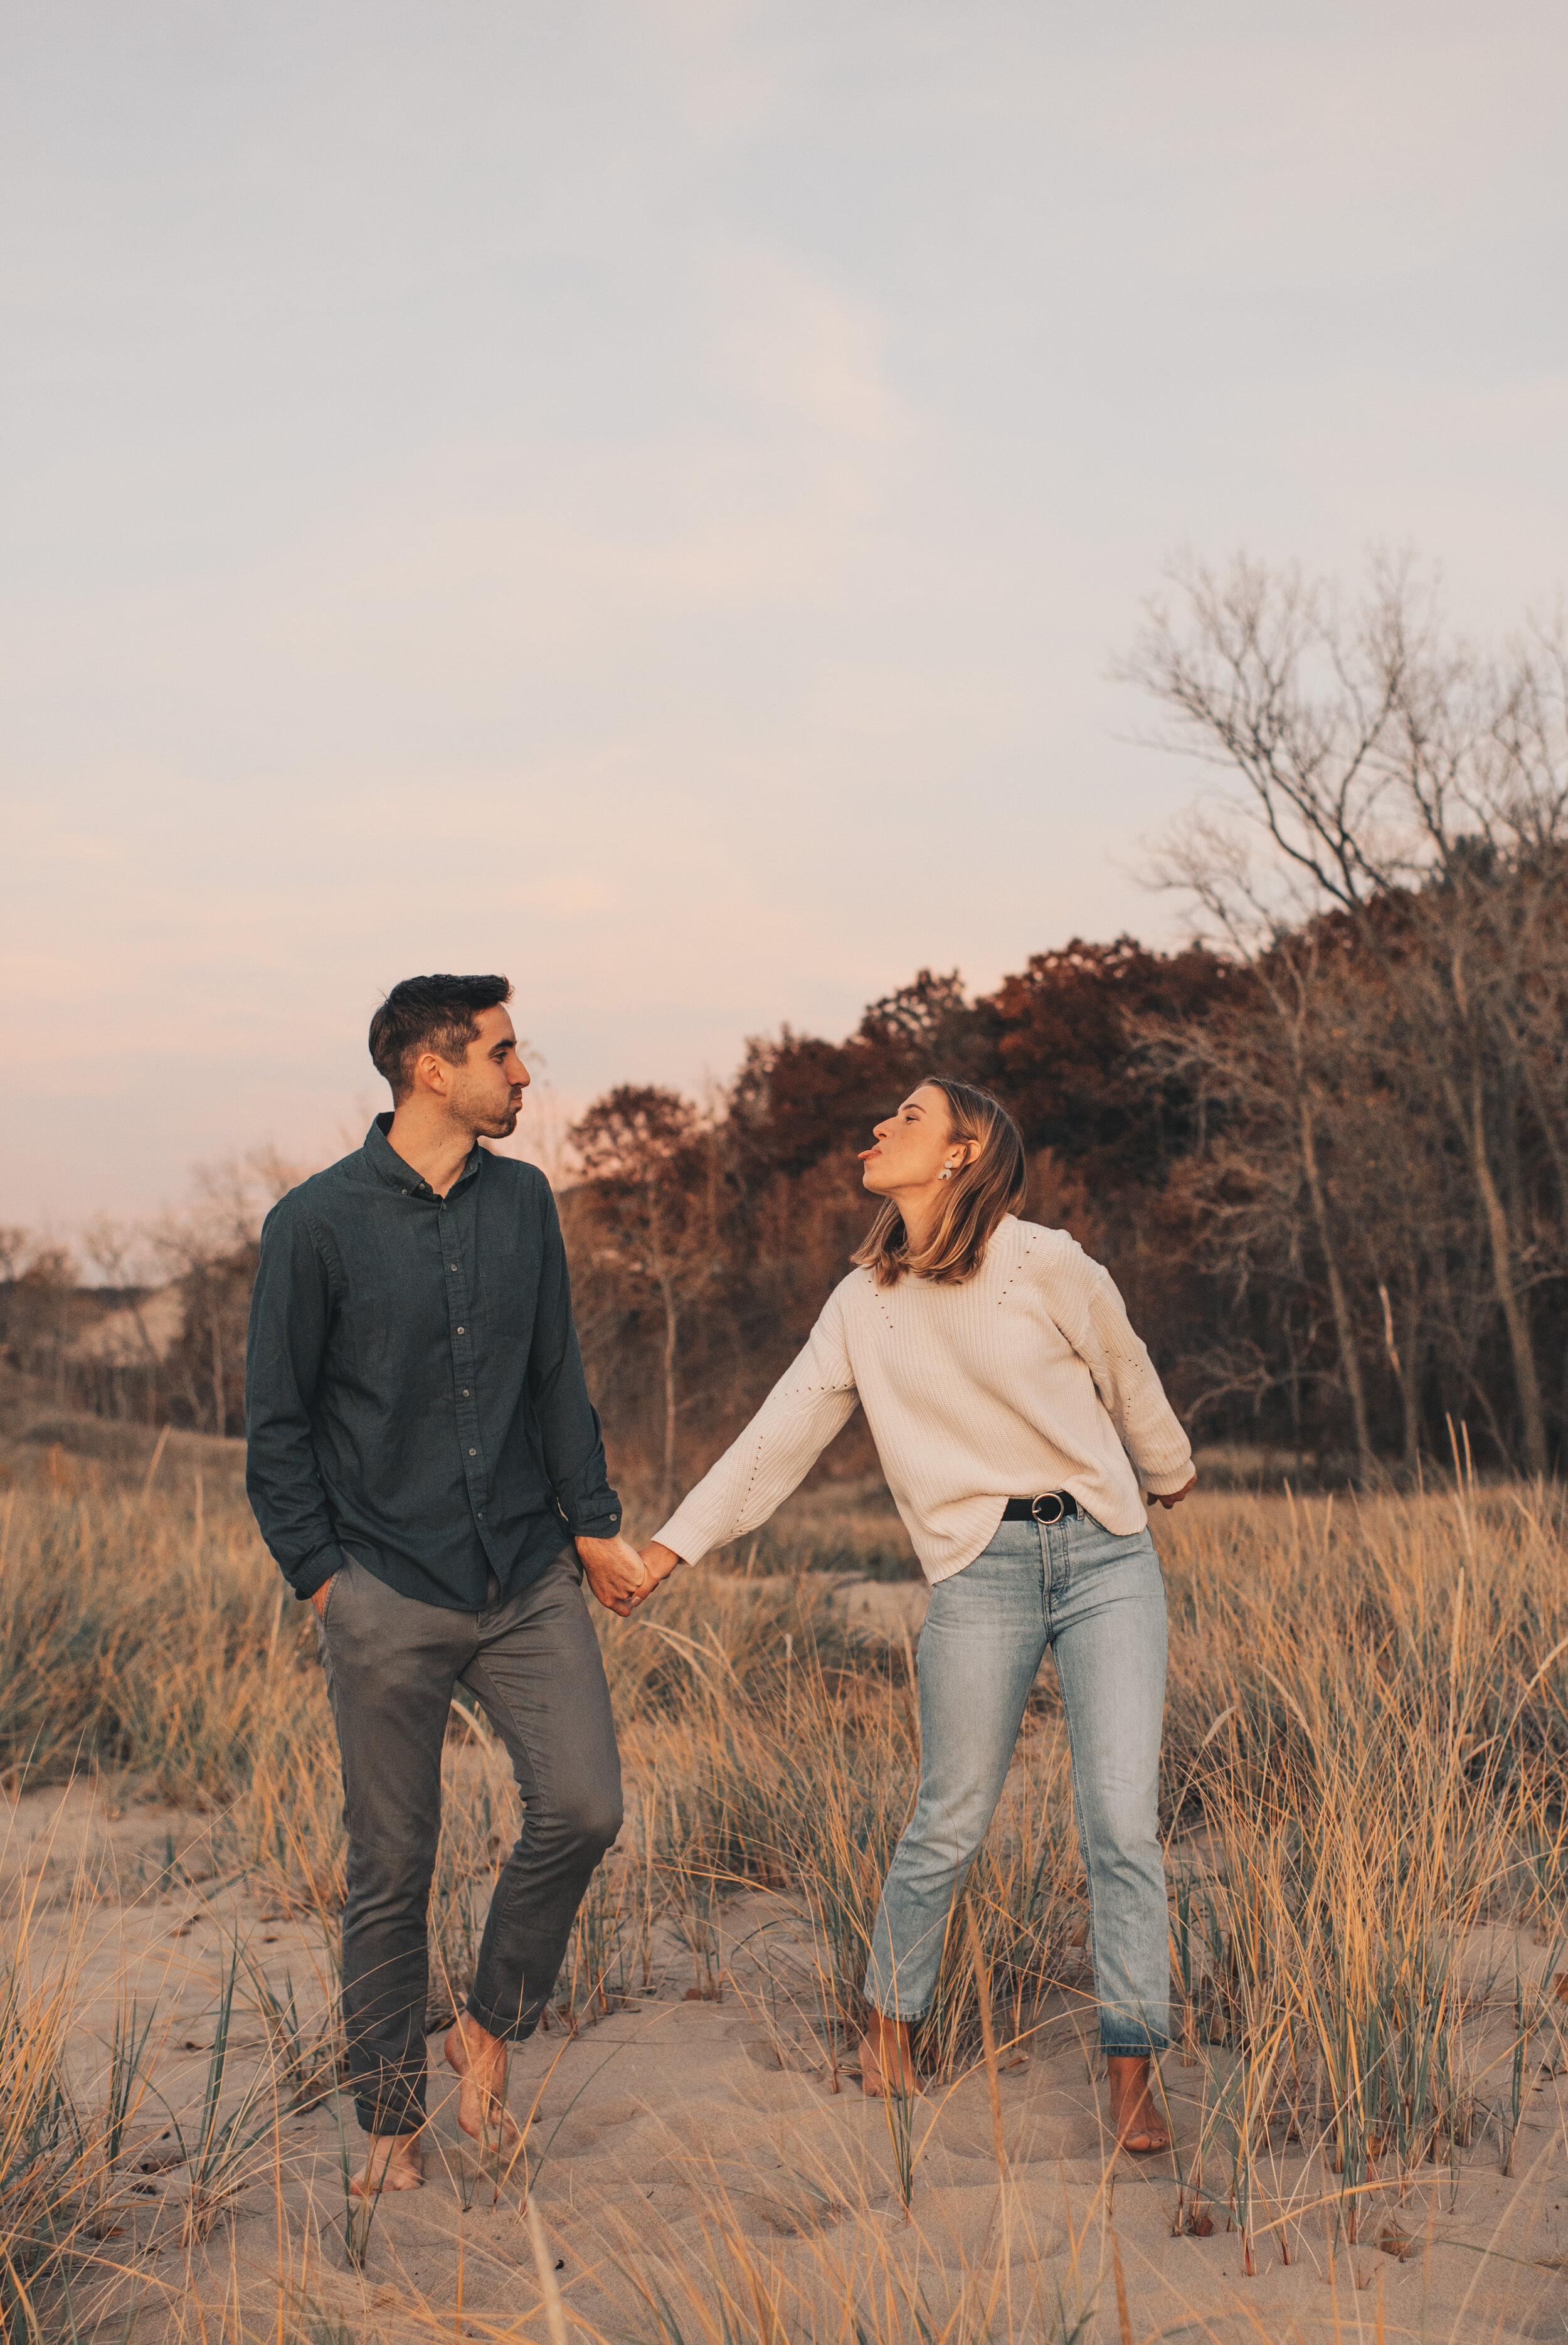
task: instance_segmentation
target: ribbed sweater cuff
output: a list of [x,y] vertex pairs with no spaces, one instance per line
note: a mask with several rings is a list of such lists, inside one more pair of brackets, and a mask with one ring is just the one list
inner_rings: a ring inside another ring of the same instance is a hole
[[654,1535],[654,1543],[665,1546],[688,1565],[701,1560],[714,1542],[682,1507]]

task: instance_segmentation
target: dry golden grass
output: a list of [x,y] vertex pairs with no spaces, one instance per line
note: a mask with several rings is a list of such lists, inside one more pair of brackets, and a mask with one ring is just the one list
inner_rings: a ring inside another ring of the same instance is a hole
[[[1413,2238],[1471,2169],[1516,2170],[1521,2124],[1542,2072],[1565,2064],[1558,1975],[1568,1969],[1568,1564],[1556,1492],[1461,1489],[1401,1500],[1209,1497],[1159,1524],[1173,1614],[1166,1776],[1178,2039],[1164,2067],[1185,2113],[1166,2211],[1189,2234],[1230,2224],[1243,2271]],[[678,1946],[694,1992],[739,1992],[785,2066],[809,2056],[835,2076],[857,2038],[859,1981],[882,1873],[914,1789],[917,1742],[907,1636],[851,1642],[819,1578],[747,1578],[685,1574],[646,1616],[599,1620],[632,1795],[627,1832],[585,1902],[556,1999],[560,2026],[583,2030],[647,1985],[654,1940]],[[329,1988],[342,1859],[337,1764],[309,1619],[279,1589],[238,1500],[114,1489],[90,1481],[0,1498],[0,1754],[15,1787],[95,1770],[108,1808],[148,1795],[207,1811],[219,1872],[312,1929]],[[889,2112],[891,2167],[911,2220],[891,2229],[871,2209],[786,2255],[751,2235],[716,2167],[704,2199],[704,2252],[597,2211],[599,2314],[560,2313],[585,2333],[697,2340],[1047,2338],[1124,2334],[1111,2176],[1063,2239],[1033,2238],[997,2114],[997,2216],[957,2276],[923,2239],[922,2192],[944,2096],[972,2071],[996,2067],[1089,2011],[1082,1897],[1059,1705],[1046,1669],[1003,1809],[973,1880],[919,2046],[932,2100]],[[155,2286],[125,2225],[127,2149],[148,2094],[147,2010],[124,2014],[105,2076],[85,2097],[71,2056],[97,1891],[84,1873],[67,1925],[15,1881],[5,1915],[5,2023],[0,2037],[0,2314],[11,2337],[126,2332],[209,2338],[339,2340],[351,2333],[558,2337],[551,2273],[527,2245],[507,2312],[343,2304],[344,2243],[290,2228],[280,2179],[277,2284],[212,2277],[219,2214],[237,2191],[264,2191],[286,2113],[331,2096],[337,2047],[329,1993],[270,1979],[249,1944],[233,1950],[218,2036],[241,2005],[260,2019],[269,2052],[248,2066],[224,2055],[181,2126],[190,2148],[180,2263],[165,2244]],[[514,1807],[484,1721],[454,1713],[433,1916],[438,2000],[462,1991]],[[767,1891],[811,1954],[785,2027],[766,1964],[736,1960],[726,1901]],[[1430,2315],[1432,2339],[1513,2335],[1482,2294]],[[1192,2335],[1237,2335],[1202,2303],[1181,2311]],[[1317,2335],[1267,2315],[1248,2333]],[[536,2136],[507,2188],[538,2169]]]

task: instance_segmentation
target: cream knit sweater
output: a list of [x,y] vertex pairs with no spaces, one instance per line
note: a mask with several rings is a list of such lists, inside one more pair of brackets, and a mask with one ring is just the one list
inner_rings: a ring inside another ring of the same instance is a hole
[[1141,1491],[1173,1493],[1193,1474],[1191,1449],[1111,1277],[1068,1234],[1007,1216],[996,1227],[978,1274],[960,1285],[935,1285],[909,1276],[881,1290],[868,1269],[857,1269],[833,1291],[807,1344],[748,1425],[656,1536],[688,1562],[761,1525],[795,1487],[860,1401],[893,1498],[932,1583],[958,1573],[990,1543],[1007,1497],[1065,1489],[1107,1529],[1125,1536],[1145,1527]]

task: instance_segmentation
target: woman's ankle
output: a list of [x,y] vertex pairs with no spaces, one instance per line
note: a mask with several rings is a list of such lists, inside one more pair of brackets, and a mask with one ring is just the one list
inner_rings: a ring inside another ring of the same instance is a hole
[[911,2044],[911,2025],[908,2020],[891,2017],[869,2006],[862,2051],[862,2062],[868,2055],[880,2078],[892,2081],[904,2090],[911,2087],[916,2080]]

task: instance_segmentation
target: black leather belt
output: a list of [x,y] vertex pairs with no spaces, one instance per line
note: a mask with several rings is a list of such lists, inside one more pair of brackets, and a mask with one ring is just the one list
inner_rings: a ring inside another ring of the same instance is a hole
[[1076,1518],[1082,1511],[1071,1493],[1057,1491],[1041,1494],[1032,1497],[1013,1497],[1006,1502],[1002,1518],[1006,1521],[1035,1521],[1050,1527],[1070,1517]]

